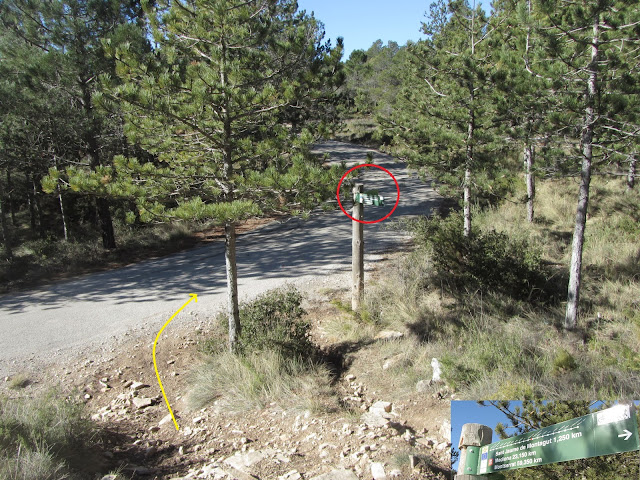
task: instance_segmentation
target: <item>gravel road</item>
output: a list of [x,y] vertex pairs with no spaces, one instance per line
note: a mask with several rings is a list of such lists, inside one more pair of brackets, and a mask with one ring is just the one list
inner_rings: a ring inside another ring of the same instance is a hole
[[[108,345],[123,336],[139,330],[158,331],[163,324],[189,297],[189,293],[198,293],[198,302],[189,304],[188,312],[202,318],[220,311],[224,307],[226,288],[223,242],[216,243],[107,272],[91,274],[30,291],[0,296],[0,376],[11,375],[25,369],[32,369],[43,363],[62,362],[66,356],[92,346]],[[350,286],[351,248],[351,221],[340,210],[312,214],[308,220],[296,219],[272,223],[239,237],[237,257],[240,300],[246,301],[270,289],[289,283],[301,289],[331,279],[332,284],[344,282],[343,288]],[[408,216],[428,214],[440,199],[433,189],[408,172],[405,166],[388,156],[359,146],[330,141],[316,145],[315,151],[320,154],[329,153],[332,161],[346,161],[348,165],[366,162],[367,153],[373,153],[373,162],[391,171],[398,181],[401,193],[399,205],[389,220],[365,226],[365,262],[375,262],[382,252],[401,248],[408,240],[407,233],[387,228],[393,221]],[[365,207],[365,220],[380,218],[390,211],[396,198],[396,188],[390,177],[379,169],[366,171],[362,178],[366,190],[375,189],[388,200],[385,207]]]

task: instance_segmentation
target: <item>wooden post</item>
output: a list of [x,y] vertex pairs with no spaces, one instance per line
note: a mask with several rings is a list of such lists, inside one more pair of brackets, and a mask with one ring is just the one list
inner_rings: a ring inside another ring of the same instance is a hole
[[[363,224],[357,221],[363,219],[363,204],[359,202],[354,202],[352,228],[352,310],[355,312],[360,311],[362,301],[364,297],[364,251]],[[356,184],[353,189],[354,196],[363,193],[363,184]]]
[[476,471],[480,455],[480,447],[491,443],[492,437],[492,429],[484,425],[472,423],[463,425],[459,444],[460,456],[456,480],[485,480],[489,477],[485,475],[477,475],[470,473]]

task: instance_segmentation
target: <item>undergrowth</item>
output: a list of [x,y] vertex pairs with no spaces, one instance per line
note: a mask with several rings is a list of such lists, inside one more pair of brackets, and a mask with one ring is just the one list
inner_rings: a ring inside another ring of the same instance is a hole
[[[562,329],[576,187],[570,180],[544,181],[538,185],[535,223],[527,223],[525,206],[514,201],[500,206],[474,212],[474,230],[469,238],[463,238],[460,216],[419,221],[415,225],[416,250],[399,262],[377,288],[368,290],[367,306],[380,328],[392,328],[405,331],[421,343],[411,348],[413,358],[439,357],[446,382],[458,392],[458,398],[548,398],[608,398],[631,397],[640,393],[640,247],[637,241],[640,230],[640,196],[637,191],[625,194],[623,182],[594,179],[584,254],[580,327],[571,333]],[[416,379],[415,372],[401,368],[396,373],[407,377],[407,385]],[[429,378],[430,368],[420,361],[424,367],[423,378]]]
[[244,411],[260,408],[274,402],[284,408],[317,411],[327,411],[336,408],[330,368],[321,362],[316,348],[310,338],[311,325],[306,319],[306,313],[301,306],[303,296],[294,287],[269,291],[251,302],[241,305],[239,311],[242,328],[237,353],[228,353],[225,340],[226,318],[220,317],[218,332],[201,344],[201,349],[206,355],[204,362],[194,370],[191,376],[191,390],[188,403],[194,408],[200,408],[215,402],[217,407],[227,411]]
[[11,399],[0,396],[0,478],[14,480],[51,480],[63,478],[74,478],[70,465],[92,438],[93,430],[91,422],[86,418],[81,404],[69,401],[55,392],[50,392],[46,395],[36,398]]

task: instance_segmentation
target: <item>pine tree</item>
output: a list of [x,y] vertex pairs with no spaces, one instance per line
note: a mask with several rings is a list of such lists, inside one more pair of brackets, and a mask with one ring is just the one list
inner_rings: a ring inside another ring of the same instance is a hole
[[464,236],[471,233],[471,218],[472,194],[484,190],[483,194],[495,195],[498,184],[493,182],[502,175],[495,135],[494,114],[491,98],[492,87],[490,77],[492,57],[487,40],[494,31],[494,27],[480,7],[471,7],[466,1],[442,1],[432,5],[429,20],[422,29],[429,38],[409,47],[412,57],[410,71],[407,75],[400,107],[384,124],[394,131],[393,149],[395,154],[407,160],[411,166],[425,167],[430,174],[457,193],[461,191],[464,216]]
[[635,2],[631,0],[576,1],[570,0],[540,0],[537,7],[543,16],[545,26],[538,31],[544,40],[547,54],[553,63],[562,65],[565,70],[563,75],[555,79],[558,114],[555,118],[557,130],[562,130],[569,137],[580,138],[575,142],[574,155],[566,159],[570,170],[579,168],[580,182],[570,265],[567,308],[564,323],[565,329],[573,329],[577,327],[580,293],[582,256],[589,201],[590,183],[594,169],[609,162],[614,153],[632,153],[628,149],[636,139],[639,131],[635,108],[627,109],[639,93],[638,68],[636,54],[640,41],[640,13]]
[[[495,87],[495,100],[497,119],[503,133],[504,142],[512,143],[522,151],[526,189],[527,221],[534,222],[535,183],[537,172],[551,169],[550,142],[555,139],[553,127],[547,119],[554,110],[553,79],[562,75],[561,66],[553,65],[555,71],[545,64],[546,56],[538,34],[541,27],[539,17],[534,10],[533,0],[507,0],[494,3],[494,15],[500,19],[495,34],[489,39],[496,59],[492,77]],[[537,158],[541,151],[546,158]]]
[[113,51],[118,63],[117,71],[122,84],[112,83],[98,99],[106,109],[119,102],[126,112],[126,133],[131,141],[139,144],[157,159],[148,162],[118,157],[113,170],[102,172],[107,180],[102,185],[97,177],[72,180],[91,183],[96,190],[104,189],[113,194],[135,198],[142,221],[167,221],[178,218],[214,218],[224,226],[228,297],[229,349],[236,350],[241,329],[239,318],[236,259],[236,224],[246,218],[277,211],[301,211],[332,194],[339,170],[328,171],[307,161],[304,150],[314,135],[297,123],[309,120],[295,112],[304,104],[303,94],[319,105],[323,96],[330,101],[333,89],[324,87],[329,82],[339,82],[340,43],[336,52],[320,44],[322,33],[316,20],[298,12],[296,2],[288,0],[218,0],[211,2],[194,1],[159,3],[157,8],[147,8],[156,47],[149,56],[130,48],[120,48]]

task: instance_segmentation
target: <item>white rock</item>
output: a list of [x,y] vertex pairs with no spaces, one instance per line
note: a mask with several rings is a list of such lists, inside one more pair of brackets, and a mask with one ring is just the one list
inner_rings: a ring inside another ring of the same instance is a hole
[[432,358],[431,365],[433,369],[432,380],[434,382],[440,382],[441,380],[442,368],[440,363],[437,358]]
[[371,470],[371,474],[374,480],[387,480],[387,477],[383,464],[379,462],[375,462],[370,465]]
[[151,406],[153,404],[153,400],[151,398],[141,397],[134,397],[132,401],[136,408],[141,409]]
[[361,420],[363,422],[370,427],[377,427],[384,428],[390,426],[390,421],[378,413],[372,412],[367,412],[362,415]]
[[302,477],[300,473],[295,470],[293,470],[289,472],[279,477],[278,476],[278,480],[302,480]]
[[171,414],[167,414],[166,416],[162,418],[159,422],[159,426],[161,426],[170,422],[172,422],[172,419]]
[[144,388],[148,388],[150,386],[141,382],[135,381],[129,386],[131,390],[136,391],[137,391]]
[[443,438],[447,440],[450,444],[451,440],[451,424],[449,420],[448,419],[444,419],[440,427],[439,431]]
[[376,402],[371,406],[369,410],[370,412],[379,414],[384,416],[386,414],[391,412],[392,410],[392,403],[390,402],[389,402],[380,401]]
[[256,464],[268,457],[271,457],[276,452],[270,449],[267,449],[263,451],[256,451],[244,453],[236,452],[236,454],[224,460],[225,463],[242,472],[248,473],[248,470]]

